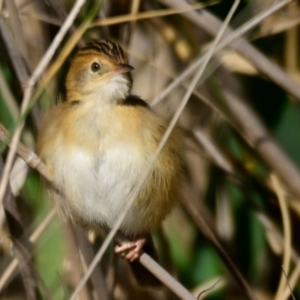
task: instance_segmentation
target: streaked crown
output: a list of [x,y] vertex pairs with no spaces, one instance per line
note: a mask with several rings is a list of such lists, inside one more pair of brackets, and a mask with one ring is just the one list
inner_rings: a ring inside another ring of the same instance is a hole
[[115,43],[110,40],[101,40],[99,41],[95,41],[87,44],[86,46],[79,50],[78,55],[84,55],[90,53],[99,54],[106,57],[107,59],[112,60],[117,64],[120,64],[127,63],[128,59],[127,56],[124,51],[119,45]]

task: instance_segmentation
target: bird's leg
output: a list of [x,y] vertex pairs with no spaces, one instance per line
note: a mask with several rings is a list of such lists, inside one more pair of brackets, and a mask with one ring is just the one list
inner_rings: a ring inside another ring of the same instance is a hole
[[146,238],[135,238],[137,239],[129,240],[123,240],[119,241],[119,246],[118,244],[115,248],[115,252],[118,253],[120,253],[126,251],[123,257],[131,262],[135,260],[141,255],[143,247],[146,242]]

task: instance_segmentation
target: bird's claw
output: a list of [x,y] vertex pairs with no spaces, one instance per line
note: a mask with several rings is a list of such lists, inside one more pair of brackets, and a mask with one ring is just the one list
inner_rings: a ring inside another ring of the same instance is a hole
[[141,255],[142,249],[145,243],[146,243],[146,239],[144,238],[140,238],[132,241],[127,241],[121,242],[121,244],[116,246],[115,248],[115,252],[118,253],[122,253],[121,256],[123,257],[131,262],[132,262],[135,260]]

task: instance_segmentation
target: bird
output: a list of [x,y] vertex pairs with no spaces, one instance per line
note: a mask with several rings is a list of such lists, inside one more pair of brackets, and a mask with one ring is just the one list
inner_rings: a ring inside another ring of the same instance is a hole
[[[109,230],[123,210],[133,191],[149,164],[168,125],[168,120],[156,112],[141,98],[131,94],[133,82],[131,72],[134,68],[128,64],[127,55],[120,45],[110,40],[92,41],[77,51],[71,62],[65,81],[66,93],[65,99],[45,113],[38,136],[37,145],[37,153],[45,164],[54,181],[49,188],[50,196],[64,216],[82,227],[95,230]],[[130,262],[134,262],[141,254],[150,234],[160,227],[163,221],[176,205],[182,172],[184,148],[182,131],[175,127],[154,165],[151,172],[120,227],[119,232],[128,239],[115,247],[115,252],[120,253]]]

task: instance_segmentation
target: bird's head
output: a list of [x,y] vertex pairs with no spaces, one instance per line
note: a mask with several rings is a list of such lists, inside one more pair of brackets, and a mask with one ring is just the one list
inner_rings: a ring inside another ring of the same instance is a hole
[[122,102],[130,93],[132,86],[132,78],[129,72],[134,68],[128,64],[127,57],[121,47],[117,44],[109,40],[102,40],[100,41],[87,44],[87,46],[79,50],[72,61],[66,80],[67,100],[78,100],[82,101],[87,100],[93,100],[114,103]]

